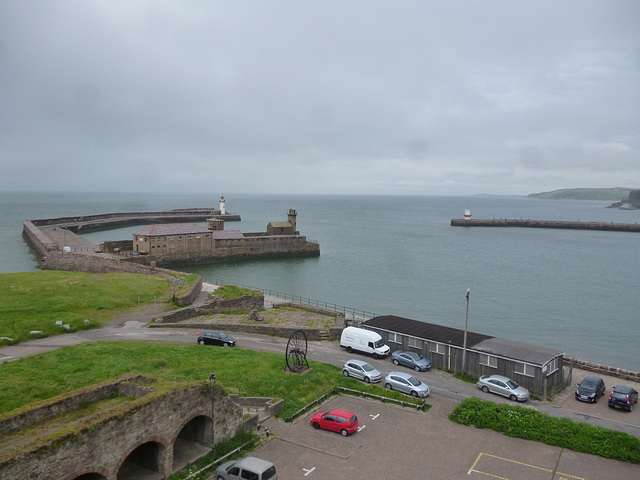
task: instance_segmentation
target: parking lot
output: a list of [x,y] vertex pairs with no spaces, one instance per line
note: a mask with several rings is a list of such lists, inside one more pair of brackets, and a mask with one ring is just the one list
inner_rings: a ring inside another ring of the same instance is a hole
[[[428,401],[434,406],[426,413],[373,400],[349,396],[335,397],[313,411],[288,424],[278,419],[271,418],[265,422],[271,434],[267,443],[253,453],[257,456],[275,462],[279,478],[321,480],[349,478],[383,478],[478,479],[497,478],[505,480],[598,480],[604,478],[640,478],[640,466],[574,452],[526,440],[511,438],[495,432],[451,423],[447,417],[457,402],[433,394]],[[346,439],[337,433],[312,429],[309,421],[314,412],[335,409],[349,410],[359,416],[360,430]]]

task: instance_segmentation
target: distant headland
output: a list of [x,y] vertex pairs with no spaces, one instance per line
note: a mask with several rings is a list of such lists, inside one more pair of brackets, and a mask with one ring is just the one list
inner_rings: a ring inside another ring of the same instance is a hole
[[614,201],[608,208],[617,208],[625,210],[633,210],[640,209],[640,189],[634,189],[626,187],[615,187],[613,188],[579,188],[563,189],[531,194],[526,197],[530,198],[553,199],[588,200],[605,201]]

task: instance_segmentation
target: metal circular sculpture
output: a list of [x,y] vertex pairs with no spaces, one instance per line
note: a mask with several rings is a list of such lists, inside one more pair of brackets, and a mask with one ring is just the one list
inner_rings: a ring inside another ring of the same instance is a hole
[[287,344],[286,353],[286,365],[289,370],[295,372],[299,372],[309,367],[306,357],[307,353],[307,337],[303,330],[296,330],[291,336]]

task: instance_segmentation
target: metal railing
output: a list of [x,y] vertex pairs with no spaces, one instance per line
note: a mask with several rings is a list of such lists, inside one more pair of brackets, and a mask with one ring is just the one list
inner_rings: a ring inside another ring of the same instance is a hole
[[351,321],[355,324],[359,324],[363,320],[370,319],[379,315],[375,313],[322,301],[300,296],[263,288],[244,285],[234,282],[228,282],[218,279],[203,278],[205,282],[217,285],[226,285],[230,284],[249,289],[262,291],[264,295],[278,298],[292,302],[332,311],[343,313],[346,319]]

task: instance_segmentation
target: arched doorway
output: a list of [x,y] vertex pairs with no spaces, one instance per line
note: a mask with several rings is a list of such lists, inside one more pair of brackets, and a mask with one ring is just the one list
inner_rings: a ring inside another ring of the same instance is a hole
[[176,472],[211,451],[211,420],[207,417],[203,416],[199,416],[194,418],[186,424],[180,432],[174,444],[172,472]]
[[161,467],[164,449],[162,445],[156,442],[148,442],[139,446],[131,452],[122,464],[118,472],[117,480],[135,480],[143,478],[146,480],[159,480],[164,478]]

